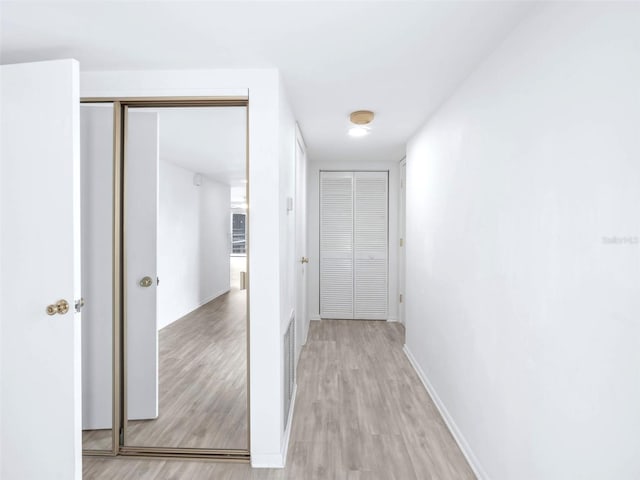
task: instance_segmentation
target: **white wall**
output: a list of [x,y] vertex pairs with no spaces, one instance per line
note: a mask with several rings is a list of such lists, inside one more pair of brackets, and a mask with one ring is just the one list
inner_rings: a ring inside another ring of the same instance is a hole
[[[308,177],[307,194],[308,204],[308,217],[307,221],[308,229],[309,262],[308,267],[308,307],[310,318],[314,320],[319,320],[319,225],[319,171],[324,170],[338,170],[349,171],[354,170],[389,171],[389,238],[388,253],[389,257],[388,274],[389,295],[388,300],[388,313],[390,321],[396,321],[398,317],[398,284],[397,280],[398,240],[398,163],[396,159],[392,159],[388,162],[381,162],[319,161],[310,161],[308,165]],[[366,142],[366,138],[353,140]]]
[[249,148],[250,163],[249,170],[249,230],[250,254],[249,261],[250,311],[250,381],[251,401],[250,412],[251,454],[253,466],[281,466],[283,462],[281,417],[277,414],[282,411],[283,397],[281,388],[282,362],[280,295],[280,231],[274,225],[280,225],[281,208],[279,189],[280,150],[279,141],[280,101],[279,97],[280,77],[276,69],[257,69],[253,70],[207,70],[86,72],[81,75],[81,95],[86,97],[115,96],[129,97],[146,96],[225,96],[250,95],[249,116],[250,143]]
[[230,269],[229,250],[230,228],[230,186],[202,177],[201,186],[194,185],[194,172],[165,161],[159,161],[159,217],[158,240],[158,274],[160,281],[158,288],[158,329],[163,328],[230,289]]
[[[636,3],[568,3],[547,5],[523,23],[473,75],[409,143],[407,155],[407,345],[482,477],[497,480],[640,479],[640,375],[640,243],[640,5]],[[629,243],[607,243],[606,237],[630,237]]]

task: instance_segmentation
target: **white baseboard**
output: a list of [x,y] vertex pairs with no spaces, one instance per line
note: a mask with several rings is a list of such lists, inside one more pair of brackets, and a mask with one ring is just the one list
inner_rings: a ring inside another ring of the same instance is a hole
[[394,317],[388,317],[387,320],[387,322],[398,322],[398,319]]
[[[307,344],[310,328],[310,322],[311,321],[307,322],[305,326],[304,337],[301,347]],[[297,360],[299,361],[299,356]]]
[[188,310],[181,314],[176,316],[173,320],[168,323],[158,327],[158,330],[170,325],[176,321],[191,313],[199,308],[215,299],[224,294],[230,292],[230,288],[225,288],[202,300],[195,306],[189,308]]
[[230,288],[226,288],[217,292],[201,301],[199,305],[192,309],[191,311],[193,311],[208,303],[222,295],[227,293],[230,292]]
[[279,454],[262,454],[258,455],[254,454],[251,454],[251,468],[284,468],[284,464],[282,454],[278,453]]
[[310,321],[320,321],[321,319],[319,315],[314,315],[310,316]]
[[403,350],[405,354],[427,391],[433,401],[451,433],[478,480],[489,480],[489,476],[485,472],[464,436],[458,427],[442,401],[438,395],[435,389],[418,363],[406,344],[405,343]]

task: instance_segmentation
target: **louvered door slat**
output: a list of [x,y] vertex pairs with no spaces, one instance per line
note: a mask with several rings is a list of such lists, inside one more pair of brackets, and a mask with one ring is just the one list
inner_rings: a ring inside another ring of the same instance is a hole
[[361,319],[386,319],[388,314],[388,172],[356,172],[354,176],[354,264],[354,318]]
[[320,195],[320,314],[321,318],[352,319],[354,314],[353,305],[353,174],[349,172],[321,172]]

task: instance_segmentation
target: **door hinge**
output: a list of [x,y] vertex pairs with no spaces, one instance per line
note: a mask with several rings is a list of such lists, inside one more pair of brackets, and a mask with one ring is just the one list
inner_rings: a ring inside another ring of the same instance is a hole
[[401,293],[399,296],[399,303],[403,303],[403,296]]
[[403,247],[404,243],[403,237],[402,239],[401,237],[399,241],[400,247]]

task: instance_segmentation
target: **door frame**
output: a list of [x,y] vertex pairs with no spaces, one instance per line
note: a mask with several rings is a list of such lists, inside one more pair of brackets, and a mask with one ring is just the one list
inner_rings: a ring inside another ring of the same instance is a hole
[[123,445],[123,433],[127,419],[126,404],[126,389],[127,381],[126,362],[127,340],[125,335],[127,323],[125,305],[126,246],[124,170],[125,162],[127,115],[129,107],[148,108],[179,107],[246,107],[246,181],[247,216],[245,235],[247,262],[247,277],[249,273],[250,240],[249,223],[250,213],[249,182],[250,176],[249,141],[249,100],[247,96],[196,97],[179,96],[177,97],[82,97],[79,103],[112,103],[114,112],[113,151],[113,273],[112,376],[113,380],[112,443],[112,450],[83,450],[83,456],[127,456],[173,458],[194,458],[246,463],[250,462],[251,433],[250,426],[250,282],[247,283],[246,328],[246,341],[247,435],[247,449],[239,449],[144,447],[130,447]]
[[[297,366],[302,346],[306,344],[309,329],[308,300],[308,269],[303,265],[309,262],[308,253],[308,240],[307,235],[308,225],[307,206],[308,160],[305,142],[298,124],[296,124],[295,146],[296,150],[295,181],[295,203],[294,207],[295,217],[295,243],[296,256],[293,264],[297,266],[297,262],[302,262],[303,274],[302,282],[298,282],[298,277],[296,273],[296,309],[295,313],[296,319],[301,319],[302,331],[295,333],[301,339],[296,338],[295,365]],[[301,151],[301,158],[298,158],[298,151]],[[299,171],[302,164],[304,171]],[[297,247],[301,247],[299,252]]]
[[399,181],[398,190],[399,194],[398,211],[398,299],[398,321],[405,326],[405,301],[406,279],[406,157],[399,162]]

